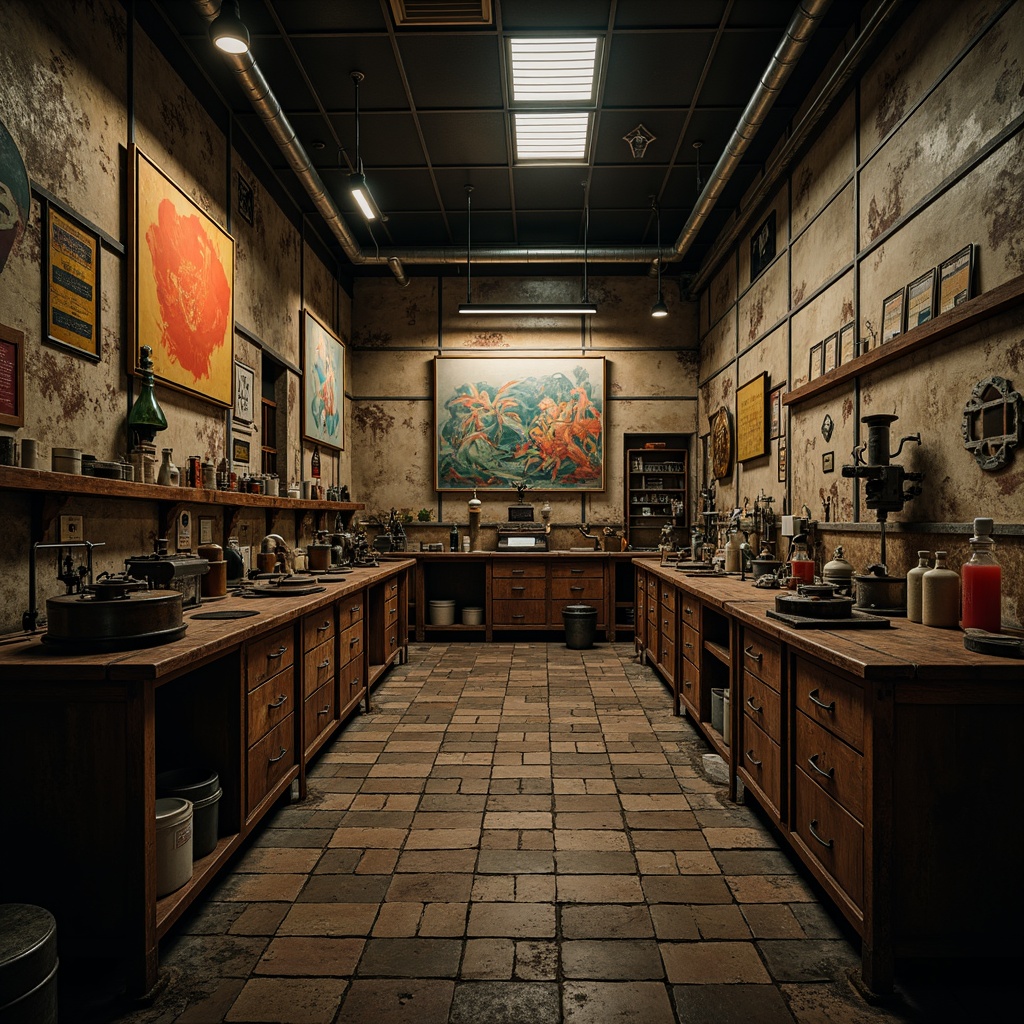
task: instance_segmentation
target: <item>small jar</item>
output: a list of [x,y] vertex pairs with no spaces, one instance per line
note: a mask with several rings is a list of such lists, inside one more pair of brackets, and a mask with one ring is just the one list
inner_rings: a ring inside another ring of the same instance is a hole
[[907,575],[907,617],[909,621],[920,623],[922,619],[923,578],[930,568],[930,551],[917,551],[919,561],[918,566],[910,570]]
[[790,562],[789,589],[795,589],[801,584],[814,584],[814,561],[809,557],[806,546],[806,539],[803,534],[793,538],[793,546],[794,550]]
[[959,624],[960,598],[960,576],[946,566],[947,551],[935,551],[935,566],[922,575],[922,621],[924,625],[941,628],[957,628]]
[[993,552],[992,532],[994,524],[992,518],[975,518],[974,523],[974,536],[970,537],[971,557],[963,566],[963,627],[981,629],[991,633],[999,633],[1001,629],[1001,568]]

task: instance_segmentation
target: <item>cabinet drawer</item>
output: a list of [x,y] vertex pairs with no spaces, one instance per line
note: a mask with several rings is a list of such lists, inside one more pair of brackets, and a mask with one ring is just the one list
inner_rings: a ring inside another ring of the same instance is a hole
[[592,603],[596,600],[602,600],[604,596],[604,578],[567,578],[563,577],[551,580],[551,597],[556,600],[580,603]]
[[493,627],[508,626],[539,626],[546,624],[546,602],[542,600],[533,601],[523,600],[518,601],[500,600],[495,600],[492,605],[493,621]]
[[398,602],[397,597],[391,597],[386,600],[385,605],[385,621],[389,623],[396,622],[398,615]]
[[334,611],[332,607],[327,607],[317,612],[304,616],[302,628],[303,632],[303,640],[302,649],[306,653],[335,635],[334,616]]
[[799,658],[796,663],[795,706],[811,719],[847,742],[858,751],[863,751],[864,711],[863,689],[846,678],[836,675],[833,671]]
[[674,611],[676,606],[676,591],[674,587],[661,581],[659,588],[659,600],[663,609]]
[[385,663],[389,662],[394,654],[398,651],[398,634],[397,623],[392,623],[384,630],[382,656]]
[[779,642],[749,627],[744,627],[742,631],[741,647],[743,652],[742,667],[777,691],[781,690],[781,646]]
[[794,756],[795,762],[820,788],[831,796],[853,816],[861,822],[864,817],[864,757],[816,723],[807,718],[802,712],[796,712]]
[[248,750],[247,797],[247,811],[253,811],[274,787],[297,763],[294,732],[294,715],[290,714],[265,737]]
[[398,578],[396,577],[386,581],[384,585],[384,594],[387,599],[397,601],[400,586]]
[[355,659],[342,669],[340,677],[340,703],[343,707],[354,698],[360,695],[365,688],[365,679],[361,660]]
[[685,593],[680,593],[678,602],[680,609],[680,617],[683,623],[688,626],[699,635],[700,603],[690,595]]
[[795,799],[794,830],[811,855],[838,884],[858,908],[863,907],[863,875],[864,843],[863,828],[856,820],[825,793],[798,766],[795,774]]
[[743,712],[773,740],[777,743],[781,741],[781,698],[777,692],[746,670],[743,672]]
[[294,670],[290,668],[266,681],[247,695],[247,718],[248,732],[247,745],[251,746],[262,738],[281,721],[293,712],[295,691],[294,684]]
[[335,674],[335,656],[333,639],[326,641],[304,654],[303,674],[303,694],[307,697],[327,681],[333,679]]
[[304,733],[307,751],[317,739],[337,721],[338,713],[334,699],[334,685],[332,680],[320,687],[304,700]]
[[246,676],[247,680],[247,689],[251,691],[273,675],[294,664],[295,655],[294,646],[294,630],[289,626],[276,631],[268,636],[251,642],[247,648]]
[[650,573],[647,576],[647,592],[649,597],[657,602],[658,594],[659,580],[654,574]]
[[679,689],[680,697],[694,713],[699,720],[700,712],[700,673],[696,666],[685,657],[680,662],[681,679]]
[[[580,604],[579,600],[574,598],[557,601],[553,600],[548,603],[549,612],[548,621],[549,625],[560,627],[564,627],[564,619],[561,611],[567,607]],[[596,623],[599,629],[606,625],[605,610],[604,600],[590,600],[585,602],[590,607],[594,608],[597,613]]]
[[674,643],[676,637],[674,609],[666,608],[662,606],[660,612],[658,627],[661,634]]
[[355,622],[362,621],[364,614],[364,594],[360,592],[343,598],[337,602],[338,614],[338,629],[343,630]]
[[658,663],[664,673],[670,682],[674,680],[675,672],[675,645],[674,641],[662,635],[659,641],[659,648]]
[[541,561],[536,562],[520,561],[503,561],[499,559],[494,559],[491,571],[493,579],[544,579],[546,575],[545,563]]
[[360,620],[347,628],[341,634],[339,645],[339,665],[346,665],[352,660],[362,655],[363,651],[363,624]]
[[781,754],[779,745],[745,716],[741,716],[742,743],[740,747],[739,766],[741,772],[751,784],[763,794],[777,817],[780,813],[781,780]]
[[601,560],[596,560],[563,561],[557,560],[552,563],[550,573],[552,579],[576,579],[583,578],[604,580],[604,569]]
[[657,629],[659,625],[659,604],[655,601],[649,601],[647,607],[647,618],[650,628]]
[[522,600],[527,601],[544,601],[546,594],[545,590],[546,584],[544,579],[529,578],[515,579],[500,578],[492,581],[492,595],[495,600],[508,601]]
[[682,628],[682,652],[684,657],[688,658],[696,664],[699,658],[700,642],[699,633],[684,621]]

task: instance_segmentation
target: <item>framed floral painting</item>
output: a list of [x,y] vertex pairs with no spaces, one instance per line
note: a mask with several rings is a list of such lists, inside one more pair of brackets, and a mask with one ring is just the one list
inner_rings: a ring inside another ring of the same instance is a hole
[[133,145],[130,155],[130,232],[136,257],[129,264],[129,323],[132,334],[129,373],[135,373],[143,344],[151,346],[155,377],[165,384],[229,409],[233,405],[234,240],[140,150]]
[[305,310],[302,317],[302,364],[303,376],[302,433],[307,440],[340,450],[344,449],[344,414],[345,348],[340,339],[328,328]]

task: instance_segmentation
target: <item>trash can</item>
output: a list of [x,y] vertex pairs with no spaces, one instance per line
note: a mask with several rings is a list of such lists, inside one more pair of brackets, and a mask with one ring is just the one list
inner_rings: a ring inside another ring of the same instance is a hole
[[31,1021],[35,1024],[57,1024],[57,969],[58,965],[55,918],[45,908],[24,904],[2,904],[0,908],[0,1023],[9,1024]]
[[592,648],[596,631],[597,615],[597,609],[587,605],[567,605],[562,612],[566,637],[566,648],[578,650]]
[[724,688],[713,688],[711,690],[711,725],[714,730],[723,734],[724,708]]

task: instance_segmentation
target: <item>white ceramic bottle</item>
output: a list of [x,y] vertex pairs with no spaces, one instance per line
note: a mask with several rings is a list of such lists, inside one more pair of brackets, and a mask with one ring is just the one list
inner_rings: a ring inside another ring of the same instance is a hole
[[922,551],[918,550],[919,564],[907,573],[907,617],[909,621],[918,623],[922,622],[923,577],[929,570],[930,551]]
[[935,567],[924,573],[922,577],[922,621],[924,625],[942,628],[959,628],[960,590],[960,579],[958,574],[946,566],[946,551],[935,551]]

